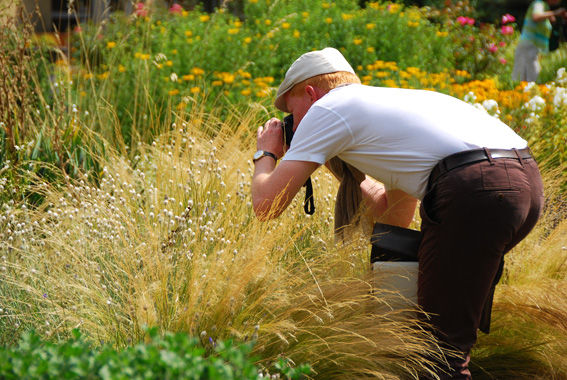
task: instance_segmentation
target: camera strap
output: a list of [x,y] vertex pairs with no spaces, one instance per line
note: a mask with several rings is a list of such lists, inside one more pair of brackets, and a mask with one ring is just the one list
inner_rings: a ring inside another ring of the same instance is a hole
[[304,205],[304,209],[306,214],[311,215],[313,214],[315,210],[313,193],[313,189],[312,184],[310,176],[303,186],[304,187],[306,187],[305,200]]

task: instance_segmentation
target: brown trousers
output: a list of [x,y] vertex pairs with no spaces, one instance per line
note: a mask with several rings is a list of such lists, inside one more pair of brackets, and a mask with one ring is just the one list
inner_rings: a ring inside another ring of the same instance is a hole
[[499,270],[504,254],[525,238],[535,225],[541,213],[544,199],[542,181],[536,161],[532,158],[524,159],[498,158],[461,166],[443,174],[430,187],[421,204],[420,213],[422,220],[422,242],[419,249],[418,303],[430,316],[429,322],[434,326],[436,336],[449,347],[457,349],[463,353],[463,358],[449,358],[450,367],[437,374],[443,379],[472,379],[468,366],[471,349],[476,342],[479,325],[485,301],[491,296],[490,290],[493,282],[498,280]]

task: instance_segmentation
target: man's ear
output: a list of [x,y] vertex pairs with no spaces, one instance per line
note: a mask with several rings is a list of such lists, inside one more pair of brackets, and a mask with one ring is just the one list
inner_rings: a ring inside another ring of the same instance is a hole
[[316,87],[310,86],[312,85],[308,85],[306,86],[305,87],[305,92],[309,97],[312,104],[318,100],[324,95],[320,89]]

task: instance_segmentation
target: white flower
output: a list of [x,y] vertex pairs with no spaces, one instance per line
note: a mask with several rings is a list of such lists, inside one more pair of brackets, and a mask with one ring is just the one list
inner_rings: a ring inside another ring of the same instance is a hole
[[523,108],[527,109],[533,112],[540,112],[544,109],[545,105],[545,100],[539,96],[536,95],[523,105]]
[[471,104],[475,104],[476,102],[477,97],[476,96],[474,93],[475,92],[470,92],[464,96],[464,101]]
[[561,85],[563,86],[567,85],[567,75],[566,70],[563,66],[562,68],[558,69],[556,76],[556,82]]
[[535,89],[537,89],[537,86],[535,82],[529,82],[524,89],[524,92],[528,93]]
[[565,88],[556,88],[556,92],[553,101],[556,108],[562,107],[563,106],[567,106],[567,89]]
[[491,99],[486,99],[482,104],[483,108],[491,115],[497,117],[500,115],[500,111],[498,105],[498,104],[495,100]]

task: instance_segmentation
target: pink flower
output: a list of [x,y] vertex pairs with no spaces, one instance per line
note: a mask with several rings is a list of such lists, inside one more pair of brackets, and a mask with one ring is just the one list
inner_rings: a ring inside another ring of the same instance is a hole
[[173,14],[182,14],[184,10],[183,8],[180,4],[176,3],[170,7],[169,12]]
[[147,12],[145,8],[145,4],[140,2],[136,4],[136,8],[135,15],[139,17],[145,17],[147,16]]
[[510,23],[515,22],[515,17],[509,14],[507,14],[502,16],[502,24]]
[[460,16],[457,18],[457,22],[462,26],[469,24],[467,25],[473,25],[475,21],[474,19],[468,17]]
[[498,47],[496,45],[492,44],[491,45],[490,43],[489,48],[488,50],[492,53],[494,53],[498,51]]
[[505,47],[506,46],[506,42],[502,41],[500,42],[499,43],[499,47]]
[[501,33],[504,35],[512,35],[514,32],[514,28],[511,26],[503,25],[501,28]]
[[501,64],[506,64],[507,62],[508,61],[504,58],[500,58],[499,60]]

